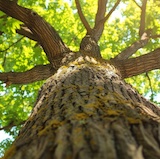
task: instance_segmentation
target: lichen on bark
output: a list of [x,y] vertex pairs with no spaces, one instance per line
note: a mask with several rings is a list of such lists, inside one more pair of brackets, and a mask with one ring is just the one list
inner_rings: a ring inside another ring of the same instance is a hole
[[43,86],[31,115],[27,121],[13,145],[15,148],[15,153],[10,158],[6,152],[5,159],[37,158],[38,159],[63,159],[67,158],[78,159],[101,159],[105,158],[114,159],[126,159],[130,158],[134,159],[153,158],[157,159],[160,157],[159,144],[160,143],[159,136],[159,112],[153,112],[151,108],[147,105],[148,101],[144,101],[142,96],[141,96],[132,88],[123,81],[115,68],[108,63],[100,62],[89,56],[80,56],[74,61],[69,63],[64,66],[60,67],[56,74],[49,78]]

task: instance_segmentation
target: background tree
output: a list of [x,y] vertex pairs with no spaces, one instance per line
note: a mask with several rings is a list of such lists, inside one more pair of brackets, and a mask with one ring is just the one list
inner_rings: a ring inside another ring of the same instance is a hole
[[[72,136],[73,144],[76,150],[72,155],[71,150],[66,155],[80,156],[88,153],[79,153],[80,149],[86,148],[81,145],[79,148],[74,145],[75,138],[76,131],[80,129],[79,135],[82,140],[81,144],[83,144],[84,133],[88,133],[88,141],[93,141],[97,144],[90,145],[92,151],[99,147],[97,154],[102,156],[107,145],[102,143],[104,137],[96,138],[97,130],[102,130],[102,125],[108,125],[109,121],[117,121],[113,124],[109,123],[113,127],[107,126],[106,130],[110,129],[111,133],[105,133],[116,140],[119,145],[126,143],[127,149],[122,151],[122,147],[115,149],[111,157],[120,153],[122,158],[124,152],[131,152],[126,155],[133,157],[135,153],[142,158],[142,150],[141,145],[143,145],[143,155],[146,157],[154,156],[155,158],[159,157],[159,151],[156,147],[158,147],[159,139],[156,143],[155,138],[158,138],[158,117],[159,109],[152,104],[146,101],[129,87],[124,84],[113,70],[108,68],[108,62],[117,67],[120,72],[122,79],[147,72],[146,76],[148,83],[143,84],[144,77],[139,77],[137,84],[141,93],[147,94],[151,91],[153,100],[153,91],[158,92],[156,86],[160,85],[157,80],[151,82],[149,75],[155,77],[152,79],[158,79],[158,71],[148,73],[148,71],[159,68],[159,51],[158,44],[159,30],[158,11],[159,1],[144,1],[138,4],[136,1],[129,1],[121,2],[123,8],[122,13],[123,17],[118,17],[106,24],[106,28],[104,31],[104,25],[118,5],[121,1],[98,1],[98,9],[93,8],[97,2],[93,1],[88,3],[76,1],[70,4],[61,1],[49,3],[48,6],[41,2],[24,2],[20,1],[18,6],[15,1],[6,1],[0,1],[1,17],[1,39],[3,43],[1,53],[2,63],[1,70],[9,73],[0,73],[0,79],[6,83],[7,88],[2,84],[2,93],[1,114],[3,114],[1,124],[3,129],[7,129],[19,124],[23,123],[32,107],[27,105],[33,105],[35,94],[32,89],[39,90],[38,84],[18,86],[16,88],[14,84],[25,84],[43,80],[53,75],[57,70],[67,74],[66,70],[82,65],[87,62],[89,71],[85,70],[86,72],[90,72],[98,78],[98,74],[93,68],[97,66],[102,68],[97,70],[101,72],[99,78],[104,76],[103,71],[108,69],[113,72],[112,77],[117,79],[114,81],[111,77],[110,84],[107,83],[107,88],[109,93],[104,92],[105,81],[99,79],[104,85],[98,84],[95,82],[97,87],[92,90],[85,85],[86,88],[80,92],[82,101],[84,100],[83,95],[90,91],[92,95],[95,99],[89,98],[85,99],[85,103],[77,105],[80,112],[76,115],[76,120],[80,121],[83,127],[75,124],[74,130]],[[134,137],[139,141],[137,146],[135,142],[132,150],[127,144],[128,140],[124,138],[123,131],[125,130],[130,138],[129,131],[124,129],[124,121],[114,119],[120,116],[127,118],[127,125],[132,125]],[[102,121],[99,127],[95,127],[94,123],[89,123],[90,128],[83,131],[81,129],[86,127],[88,121],[82,112],[87,109],[85,113],[90,116],[94,111],[95,107],[99,107],[98,111],[103,110],[103,115],[107,116],[107,120],[103,119],[99,111],[97,119]],[[130,110],[125,105],[121,106],[123,103],[142,108],[142,114],[147,114],[147,118],[145,124],[154,127],[154,132],[152,138],[147,136],[150,129],[144,127],[144,117],[134,112],[127,114],[123,112]],[[69,100],[69,94],[75,93],[74,101],[77,97],[76,93],[77,83],[73,81],[73,85],[69,87],[72,90],[66,91],[66,97],[60,89],[59,97],[63,95],[63,102]],[[63,148],[69,144],[65,139],[55,135],[57,138],[56,142],[60,140],[64,140],[63,145],[57,143],[56,155],[64,157]],[[61,126],[60,135],[65,129],[66,131],[73,130],[68,126],[54,120],[48,124],[57,127]],[[41,92],[37,101],[37,105],[41,102],[46,86],[57,79],[50,78],[43,87]],[[81,78],[87,79],[84,83],[89,80],[83,71],[77,74],[73,71],[76,75],[75,79],[83,80]],[[106,111],[99,106],[104,105],[103,100],[114,107]],[[47,128],[38,128],[34,130],[39,132],[41,136],[45,135]],[[80,44],[80,53],[73,54],[71,50],[78,50]],[[24,145],[30,141],[20,143],[22,139],[16,142],[20,145]],[[136,86],[135,77],[129,81]],[[28,9],[24,9],[22,6],[36,10],[38,13]],[[142,134],[137,135],[135,132],[138,128]],[[18,127],[15,127],[11,132],[9,133],[15,133]],[[140,106],[134,105],[135,101],[142,104]],[[147,152],[148,146],[152,148],[149,154]],[[102,61],[101,55],[106,59],[110,61]],[[146,111],[143,105],[148,106],[148,109],[152,109]],[[79,16],[84,27],[81,25],[77,15]],[[101,54],[97,44],[98,40],[101,50]],[[141,90],[142,85],[146,86],[144,90]],[[73,14],[76,10],[77,7],[78,14]],[[71,118],[61,120],[66,122]],[[79,60],[71,63],[72,67],[70,65],[70,61]],[[113,135],[112,133],[116,134],[120,133],[120,136]],[[117,103],[118,110],[114,108]],[[113,87],[112,92],[108,87]],[[76,58],[82,57],[82,61]],[[60,74],[60,80],[64,76]],[[102,94],[105,94],[105,98],[102,98]],[[148,132],[144,134],[144,128]],[[111,148],[113,143],[109,141]],[[49,25],[44,19],[51,23]],[[85,36],[85,30],[87,30],[87,35]],[[119,112],[120,108],[125,110]],[[36,113],[34,109],[32,116]],[[24,37],[26,37],[33,40],[31,41]],[[63,65],[68,67],[64,67],[58,68]],[[58,20],[58,25],[54,22]],[[59,35],[55,31],[59,30]],[[121,94],[126,99],[121,98]],[[13,97],[18,99],[13,101]],[[157,121],[153,123],[153,118]],[[43,157],[43,153],[38,156]],[[118,123],[122,126],[117,127]],[[106,145],[101,147],[99,144]],[[51,15],[55,16],[53,20]],[[104,136],[99,133],[98,136]],[[141,135],[143,139],[139,140]],[[149,143],[146,143],[145,137]],[[6,96],[5,91],[9,94]],[[37,14],[41,14],[42,18]],[[68,48],[64,43],[68,44]],[[92,56],[98,60],[91,58]],[[64,105],[62,109],[66,109]],[[93,108],[89,112],[89,108]],[[143,124],[139,126],[141,121]],[[89,151],[87,147],[85,151]],[[148,87],[152,88],[149,91]],[[68,29],[72,27],[75,29]],[[95,80],[93,75],[93,81]]]

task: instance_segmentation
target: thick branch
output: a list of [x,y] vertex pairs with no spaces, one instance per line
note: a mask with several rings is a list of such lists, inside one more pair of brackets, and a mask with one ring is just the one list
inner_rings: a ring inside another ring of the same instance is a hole
[[108,0],[98,0],[98,6],[96,15],[95,19],[95,23],[94,30],[92,33],[93,34],[92,37],[94,37],[96,41],[98,41],[102,34],[104,29],[104,23],[101,23],[101,20],[102,22],[105,16],[106,10],[106,5]]
[[145,30],[145,20],[146,10],[147,0],[143,0],[142,2],[141,13],[140,23],[139,34],[140,38],[142,36]]
[[91,28],[84,15],[81,8],[79,0],[75,0],[76,5],[78,12],[80,18],[82,23],[86,29],[87,30],[87,34],[91,34],[92,29]]
[[106,5],[108,0],[98,0],[98,6],[96,15],[95,20],[95,29],[96,27],[99,23],[105,16],[106,10]]
[[98,45],[97,42],[98,41],[94,41],[96,40],[92,37],[93,36],[87,35],[82,39],[80,46],[80,52],[86,54],[86,53],[90,55],[88,56],[93,56],[97,58],[101,58],[100,50]]
[[115,57],[114,60],[123,60],[127,59],[131,56],[139,49],[143,47],[148,43],[149,39],[149,38],[146,32],[145,32],[141,38],[141,40],[135,42],[130,46],[128,47]]
[[[101,6],[98,8],[97,14],[101,15],[101,18],[103,19],[97,20],[99,19],[96,19],[96,23],[94,29],[94,37],[96,40],[97,41],[99,40],[102,34],[104,29],[104,25],[105,23],[109,18],[113,12],[119,4],[121,0],[117,0],[117,1],[113,7],[105,17],[102,18],[102,17],[104,13],[105,9],[103,8],[107,6],[106,5],[107,1],[105,0],[104,2],[103,0],[99,2],[99,5],[101,5],[103,4],[104,6],[103,7]],[[102,9],[101,13],[99,10],[99,9]],[[100,13],[98,13],[99,11]],[[97,18],[99,17],[95,17]]]
[[141,74],[145,72],[146,72],[156,69],[160,69],[160,48],[157,49],[149,53],[136,58],[132,58],[122,61],[124,60],[120,61],[116,61],[115,64],[118,68],[121,73],[123,79],[124,78],[125,78]]
[[43,48],[47,56],[49,61],[53,64],[57,63],[56,62],[56,59],[61,57],[62,59],[61,55],[62,57],[64,52],[69,52],[69,50],[65,45],[53,27],[49,24],[41,17],[36,13],[29,9],[22,7],[18,5],[12,1],[8,0],[0,0],[0,10],[4,12],[8,15],[21,21],[30,29],[36,38]]
[[56,70],[53,69],[51,65],[52,64],[47,64],[49,65],[40,65],[36,66],[30,70],[29,70],[25,72],[14,72],[0,73],[0,80],[6,83],[6,85],[15,84],[26,84],[42,80],[46,79],[55,73]]

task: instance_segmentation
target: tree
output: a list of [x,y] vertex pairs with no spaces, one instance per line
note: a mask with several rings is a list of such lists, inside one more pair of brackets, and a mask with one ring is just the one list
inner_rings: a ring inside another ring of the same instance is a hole
[[[104,27],[107,20],[120,3],[120,0],[109,2],[106,0],[99,0],[94,22],[88,23],[87,18],[83,12],[79,0],[75,0],[75,2],[79,17],[86,30],[86,35],[82,38],[79,51],[73,52],[65,43],[60,36],[63,32],[58,34],[56,30],[38,14],[32,10],[24,7],[15,1],[5,0],[0,0],[0,10],[4,12],[1,18],[11,17],[20,21],[14,29],[17,33],[37,42],[34,46],[40,45],[43,49],[47,57],[49,62],[44,65],[37,65],[29,70],[22,72],[6,72],[0,73],[0,79],[5,82],[7,86],[14,84],[24,84],[47,79],[40,91],[31,114],[23,126],[18,136],[11,147],[6,153],[4,158],[38,158],[36,159],[45,158],[88,158],[140,158],[138,159],[149,158],[157,159],[160,157],[159,118],[160,112],[159,107],[148,101],[123,80],[126,78],[156,69],[160,68],[159,61],[160,57],[157,38],[159,37],[158,23],[155,19],[154,25],[146,23],[148,17],[146,9],[152,5],[159,5],[159,1],[151,1],[143,0],[140,5],[135,1],[125,1],[130,5],[134,3],[139,11],[139,22],[136,29],[137,35],[129,41],[130,45],[125,42],[123,51],[114,57],[107,60],[102,59],[98,42],[104,32]],[[152,50],[146,54],[135,57],[130,57],[140,49],[145,47]],[[128,32],[135,31],[132,27],[125,34],[132,35]],[[110,9],[106,15],[106,6]],[[117,45],[113,41],[112,45]],[[5,34],[3,30],[1,34]],[[121,42],[123,46],[124,40]]]

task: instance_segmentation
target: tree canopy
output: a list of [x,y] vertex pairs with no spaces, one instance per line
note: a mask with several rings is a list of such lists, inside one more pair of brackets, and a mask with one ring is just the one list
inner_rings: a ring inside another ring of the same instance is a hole
[[[45,66],[48,66],[49,62],[46,55],[46,51],[37,42],[36,38],[23,22],[23,20],[17,20],[16,17],[5,13],[3,9],[3,0],[1,0],[0,3],[0,81],[1,79],[0,88],[0,113],[1,117],[0,122],[0,129],[5,131],[14,137],[16,137],[21,126],[27,118],[31,111],[37,96],[38,91],[45,80],[50,75],[47,75],[43,78],[31,81],[24,81],[24,83],[15,83],[5,79],[6,77],[4,73],[23,72],[43,66],[46,72]],[[160,45],[160,9],[159,11],[160,4],[160,0],[109,0],[106,6],[106,10],[105,25],[103,33],[99,41],[99,44],[102,57],[107,60],[116,57],[123,60],[125,51],[130,48],[131,57],[137,57],[151,53],[157,50],[156,53],[160,54],[159,43]],[[22,0],[18,0],[18,5],[27,8],[31,9],[46,20],[58,33],[68,48],[75,52],[79,50],[80,43],[87,31],[94,27],[95,17],[97,10],[98,2],[94,0],[85,1],[49,0],[44,1],[42,0],[30,0],[26,1]],[[155,65],[153,69],[149,68],[147,72],[139,72],[139,74],[124,75],[125,80],[136,88],[139,92],[157,104],[158,95],[160,95],[160,82],[159,60]],[[9,146],[10,142],[9,140],[5,140],[0,145],[2,149],[0,153],[2,153]],[[146,66],[144,60],[144,67]]]

